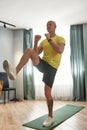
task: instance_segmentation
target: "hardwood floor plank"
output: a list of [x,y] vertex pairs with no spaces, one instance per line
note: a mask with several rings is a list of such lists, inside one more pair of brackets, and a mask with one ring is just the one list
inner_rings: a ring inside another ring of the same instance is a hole
[[[39,117],[45,114],[47,114],[47,109],[46,102],[44,101],[24,101],[20,102],[11,102],[4,104],[0,104],[0,130],[35,130],[30,128],[24,127],[21,125],[23,124]],[[87,130],[87,102],[80,102],[64,101],[54,101],[54,110],[55,110],[67,104],[69,104],[81,106],[85,106],[85,108],[67,120],[65,121],[61,124],[53,129],[54,130]]]

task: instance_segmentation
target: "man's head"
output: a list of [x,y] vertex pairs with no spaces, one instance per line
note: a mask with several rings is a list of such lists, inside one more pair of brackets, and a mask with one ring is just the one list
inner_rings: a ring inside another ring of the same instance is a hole
[[55,32],[56,27],[56,23],[53,21],[51,20],[47,22],[47,30],[49,33],[54,32]]

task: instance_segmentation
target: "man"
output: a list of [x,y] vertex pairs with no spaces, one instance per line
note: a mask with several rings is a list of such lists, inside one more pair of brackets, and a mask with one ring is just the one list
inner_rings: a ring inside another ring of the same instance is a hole
[[[47,24],[47,29],[48,33],[45,34],[46,39],[41,42],[39,46],[38,47],[38,43],[41,38],[41,36],[40,35],[36,35],[34,41],[34,48],[32,49],[30,48],[26,49],[26,50],[21,58],[21,59],[16,68],[13,68],[13,67],[6,59],[3,63],[3,67],[7,73],[10,79],[13,80],[14,80],[19,72],[23,67],[29,60],[30,59],[32,60],[33,64],[39,71],[43,73],[43,81],[45,84],[44,90],[45,92],[45,96],[47,101],[48,111],[48,116],[46,120],[44,121],[43,126],[50,126],[53,122],[53,99],[51,93],[54,80],[56,73],[60,63],[62,54],[64,50],[65,42],[64,38],[57,35],[56,34],[55,32],[56,28],[56,23],[53,21],[48,21]],[[42,51],[43,53],[43,55],[42,60],[39,56],[39,55]]]

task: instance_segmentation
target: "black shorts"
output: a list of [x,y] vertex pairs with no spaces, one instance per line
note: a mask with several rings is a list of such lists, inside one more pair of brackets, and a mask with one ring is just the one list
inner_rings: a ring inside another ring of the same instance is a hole
[[43,73],[43,82],[49,86],[51,89],[54,81],[54,79],[57,71],[58,70],[54,68],[46,62],[40,58],[40,63],[38,65],[34,65],[39,71]]

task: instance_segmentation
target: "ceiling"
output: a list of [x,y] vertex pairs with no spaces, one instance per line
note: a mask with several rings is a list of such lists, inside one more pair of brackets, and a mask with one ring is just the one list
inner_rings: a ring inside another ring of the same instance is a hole
[[[0,0],[0,21],[3,21],[16,25],[16,28],[28,28],[41,27],[45,26],[47,21],[50,20],[54,20],[58,23],[56,24],[70,24],[87,23],[87,18],[86,14],[87,10],[87,0]],[[2,26],[4,25],[0,23],[1,27]],[[9,25],[8,27],[10,27]]]

